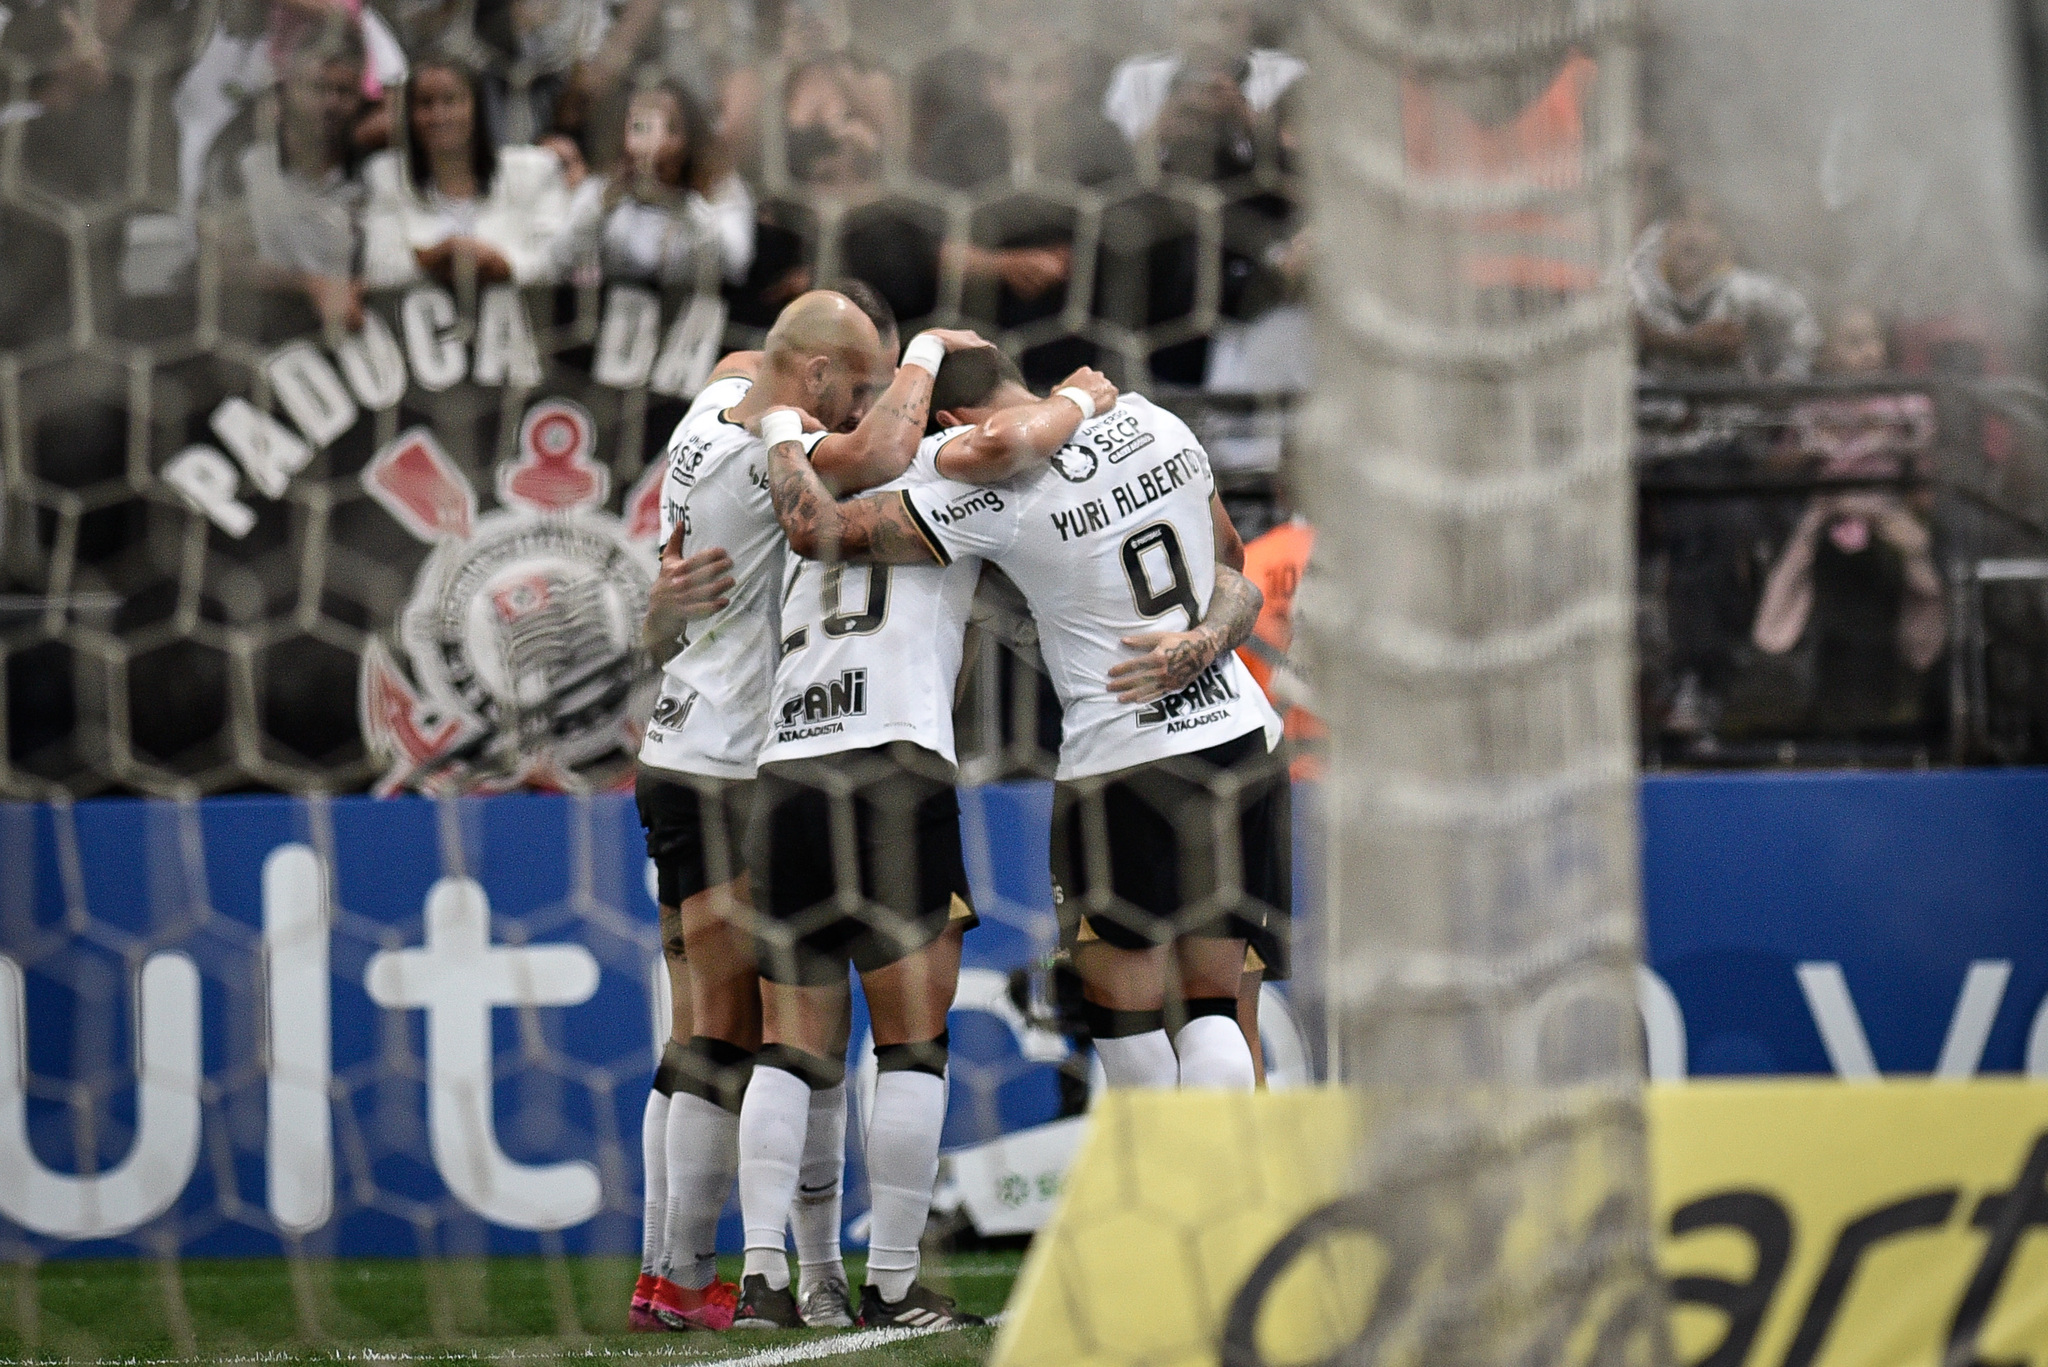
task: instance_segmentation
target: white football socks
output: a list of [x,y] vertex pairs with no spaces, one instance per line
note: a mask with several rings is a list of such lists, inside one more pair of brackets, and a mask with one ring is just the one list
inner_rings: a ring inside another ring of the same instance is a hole
[[917,1276],[919,1245],[929,1211],[937,1170],[939,1143],[946,1111],[946,1083],[928,1072],[905,1070],[879,1074],[867,1144],[868,1171],[872,1202],[870,1245],[866,1279],[887,1302],[900,1301]]
[[666,1250],[667,1276],[679,1286],[695,1290],[708,1286],[715,1279],[717,1225],[737,1172],[739,1119],[729,1111],[694,1094],[678,1091],[670,1101],[666,1138],[669,1189]]
[[1181,1076],[1181,1064],[1165,1031],[1161,1028],[1134,1035],[1115,1038],[1097,1038],[1094,1042],[1109,1085],[1114,1088],[1173,1088]]
[[672,1098],[651,1088],[643,1114],[642,1136],[644,1201],[643,1220],[643,1255],[641,1269],[643,1275],[666,1274],[661,1262],[664,1254],[668,1201],[666,1130]]
[[796,1190],[808,1125],[812,1089],[799,1076],[778,1068],[756,1064],[746,1092],[738,1125],[739,1183],[745,1234],[745,1275],[763,1275],[772,1289],[788,1288],[790,1280],[785,1231]]
[[811,1091],[807,1127],[796,1198],[789,1216],[799,1263],[798,1287],[800,1300],[823,1281],[846,1281],[840,1246],[847,1109],[844,1083],[831,1088]]
[[1238,1022],[1233,1018],[1212,1015],[1196,1017],[1181,1027],[1174,1041],[1179,1061],[1179,1084],[1184,1087],[1206,1087],[1250,1091],[1255,1086],[1255,1075],[1249,1048]]

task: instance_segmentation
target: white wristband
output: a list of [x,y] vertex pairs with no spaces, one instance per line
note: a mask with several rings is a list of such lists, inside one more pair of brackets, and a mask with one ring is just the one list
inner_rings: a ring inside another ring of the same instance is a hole
[[1068,399],[1081,409],[1083,423],[1097,415],[1092,397],[1086,391],[1074,386],[1067,386],[1056,390],[1054,396]]
[[784,409],[771,412],[764,416],[761,426],[762,441],[771,449],[784,442],[800,441],[804,431],[802,414],[794,410]]
[[914,337],[903,353],[902,364],[919,366],[935,377],[947,353],[944,341],[930,332],[923,332]]

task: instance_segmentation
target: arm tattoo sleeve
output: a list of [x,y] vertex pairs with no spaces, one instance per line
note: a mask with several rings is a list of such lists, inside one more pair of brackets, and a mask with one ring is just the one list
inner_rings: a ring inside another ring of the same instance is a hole
[[770,451],[769,489],[778,520],[797,552],[814,559],[907,564],[930,563],[935,557],[904,509],[902,499],[894,495],[866,495],[841,502],[833,499],[808,461],[801,443],[785,442]]
[[1219,563],[1210,604],[1201,625],[1218,633],[1221,641],[1218,654],[1235,649],[1250,637],[1263,603],[1262,592],[1241,574]]

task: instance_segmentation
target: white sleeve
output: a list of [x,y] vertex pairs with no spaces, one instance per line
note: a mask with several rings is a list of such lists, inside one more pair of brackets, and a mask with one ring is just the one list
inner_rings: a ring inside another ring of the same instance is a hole
[[1135,143],[1149,131],[1163,107],[1166,88],[1179,64],[1174,58],[1134,57],[1121,64],[1113,74],[1104,95],[1103,114],[1107,120],[1118,127],[1128,142]]
[[505,195],[513,228],[506,241],[491,243],[506,255],[516,285],[553,283],[555,243],[569,228],[569,194],[559,160],[551,150],[535,147],[514,147],[500,150],[501,183],[492,190],[494,200]]
[[421,277],[408,232],[404,172],[399,152],[385,151],[375,154],[365,166],[364,177],[369,192],[362,219],[364,280],[369,289],[386,288],[411,283]]
[[363,6],[359,13],[361,33],[371,75],[386,92],[403,84],[409,76],[409,65],[402,45],[383,18],[371,7]]
[[752,196],[745,183],[737,174],[730,174],[707,196],[692,194],[689,202],[693,217],[697,218],[703,231],[718,243],[725,279],[735,285],[743,283],[752,264],[755,247],[756,216]]
[[972,485],[942,478],[912,485],[880,497],[901,497],[919,532],[941,564],[950,564],[963,554],[994,558],[1008,550],[1018,533],[1023,499],[1014,487]]
[[750,390],[753,382],[743,376],[730,375],[706,385],[694,398],[682,422],[686,423],[708,410],[721,410],[737,404]]

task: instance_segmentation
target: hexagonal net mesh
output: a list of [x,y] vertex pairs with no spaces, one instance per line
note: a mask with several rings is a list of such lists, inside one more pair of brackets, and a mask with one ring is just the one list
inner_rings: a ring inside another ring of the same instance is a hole
[[[1304,40],[1288,6],[838,0],[319,5],[109,0],[10,20],[0,138],[0,440],[6,463],[0,626],[7,795],[59,800],[6,811],[0,1023],[31,1021],[0,1140],[45,1229],[10,1211],[8,1252],[21,1263],[75,1248],[153,1256],[164,1336],[182,1356],[213,1344],[192,1253],[285,1252],[269,1319],[240,1342],[397,1334],[329,1255],[372,1246],[422,1258],[426,1334],[573,1333],[617,1317],[575,1255],[639,1242],[635,1155],[656,936],[623,787],[656,689],[638,625],[656,560],[662,447],[721,352],[756,344],[782,304],[810,285],[863,280],[911,331],[956,322],[996,339],[1040,391],[1083,363],[1187,416],[1212,468],[1272,469],[1309,353],[1299,195],[1302,52],[1321,60],[1328,317],[1319,338],[1331,378],[1302,492],[1325,540],[1304,600],[1335,738],[1333,889],[1371,891],[1333,915],[1330,1061],[1376,1099],[1352,1220],[1379,1231],[1407,1266],[1353,1351],[1376,1359],[1636,1361],[1653,1352],[1628,960],[1635,940],[1625,694],[1624,338],[1613,292],[1632,76],[1621,14],[1581,3],[1349,5]],[[1062,731],[1029,618],[991,591],[959,708],[963,782],[1051,774]],[[1168,826],[1194,812],[1202,883],[1156,931],[1208,927],[1221,910],[1285,912],[1284,857],[1255,877],[1244,817],[1262,774],[1200,772],[1132,801]],[[989,1014],[1015,1014],[1036,1055],[955,1059],[953,1103],[997,1116],[1025,1058],[1069,1057],[1071,1020],[980,978]],[[25,1345],[98,1356],[114,1338],[17,1274],[14,1321]],[[516,1307],[490,1303],[469,1253],[542,1253]],[[565,793],[543,838],[469,793],[539,787]],[[200,794],[285,791],[239,847]],[[1042,961],[1058,941],[1034,888],[1014,912],[1015,962]],[[969,816],[965,868],[981,894],[1014,829]],[[826,897],[846,920],[888,926],[888,897],[863,881]],[[368,789],[442,794],[434,811],[324,798]],[[1092,852],[1105,842],[1095,784],[1071,831]],[[851,783],[823,784],[835,825],[858,825]],[[173,799],[119,810],[67,802],[100,792]],[[375,1047],[321,1049],[321,1023]],[[1284,633],[1262,663],[1290,678]]]
[[1317,221],[1355,225],[1322,243],[1319,370],[1300,482],[1320,539],[1300,613],[1331,738],[1324,797],[1330,901],[1327,954],[1332,1073],[1359,1087],[1369,1124],[1354,1196],[1325,1213],[1321,1237],[1368,1230],[1393,1257],[1356,1352],[1361,1361],[1653,1363],[1664,1356],[1643,1154],[1640,1045],[1632,1009],[1639,926],[1632,735],[1631,345],[1624,271],[1636,78],[1632,5],[1559,0],[1365,1],[1322,7],[1311,131]]
[[[7,738],[0,793],[29,796],[265,790],[346,792],[466,744],[462,757],[421,774],[463,787],[616,780],[650,696],[624,630],[632,573],[578,611],[595,584],[563,582],[547,609],[471,651],[427,608],[443,560],[488,556],[522,512],[573,509],[592,524],[561,562],[649,536],[646,473],[717,355],[756,344],[782,304],[804,287],[850,277],[871,283],[910,333],[927,322],[980,328],[1042,386],[1086,362],[1188,411],[1228,462],[1271,469],[1280,444],[1279,404],[1306,376],[1291,166],[1289,7],[1257,10],[1246,105],[1156,130],[1174,72],[1170,3],[1106,15],[1099,7],[913,0],[561,0],[543,7],[343,4],[339,20],[247,0],[53,1],[0,34],[10,82],[0,134],[0,446],[6,460],[0,628]],[[402,112],[410,81],[447,82],[452,69],[472,89],[487,222],[414,172],[418,131]],[[641,195],[626,142],[637,92],[697,141]],[[505,246],[473,274],[413,249],[459,226]],[[443,649],[492,657],[459,679],[426,657]],[[57,21],[91,10],[90,33]],[[598,677],[564,677],[575,657]]]
[[[1274,518],[1269,495],[1238,499],[1235,472],[1264,487],[1307,372],[1294,6],[991,0],[593,0],[445,5],[396,0],[61,0],[0,11],[0,714],[0,798],[0,839],[0,1304],[0,1350],[76,1356],[615,1329],[624,1311],[605,1270],[642,1242],[645,1079],[671,1030],[653,901],[628,786],[659,682],[639,627],[658,557],[664,446],[721,354],[757,346],[782,305],[806,288],[859,280],[889,308],[904,340],[926,325],[971,326],[1003,348],[1039,392],[1084,364],[1187,419],[1249,539]],[[972,1219],[971,1154],[1013,1132],[1075,1124],[1091,1079],[1041,863],[1015,849],[1046,822],[1029,790],[965,799],[964,862],[982,923],[957,994],[941,1217]],[[1061,718],[1023,602],[992,586],[979,601],[956,716],[963,785],[1052,776]],[[134,1304],[111,1315],[77,1254],[145,1259]],[[1055,1198],[1058,1166],[989,1178],[1004,1220]],[[1200,910],[1285,896],[1222,859]],[[219,1255],[284,1255],[242,1276],[261,1308],[236,1310]],[[882,894],[861,887],[851,919],[883,923]],[[521,805],[468,799],[537,788],[561,796]],[[510,1274],[479,1257],[541,1254]],[[434,804],[362,800],[413,790]]]

